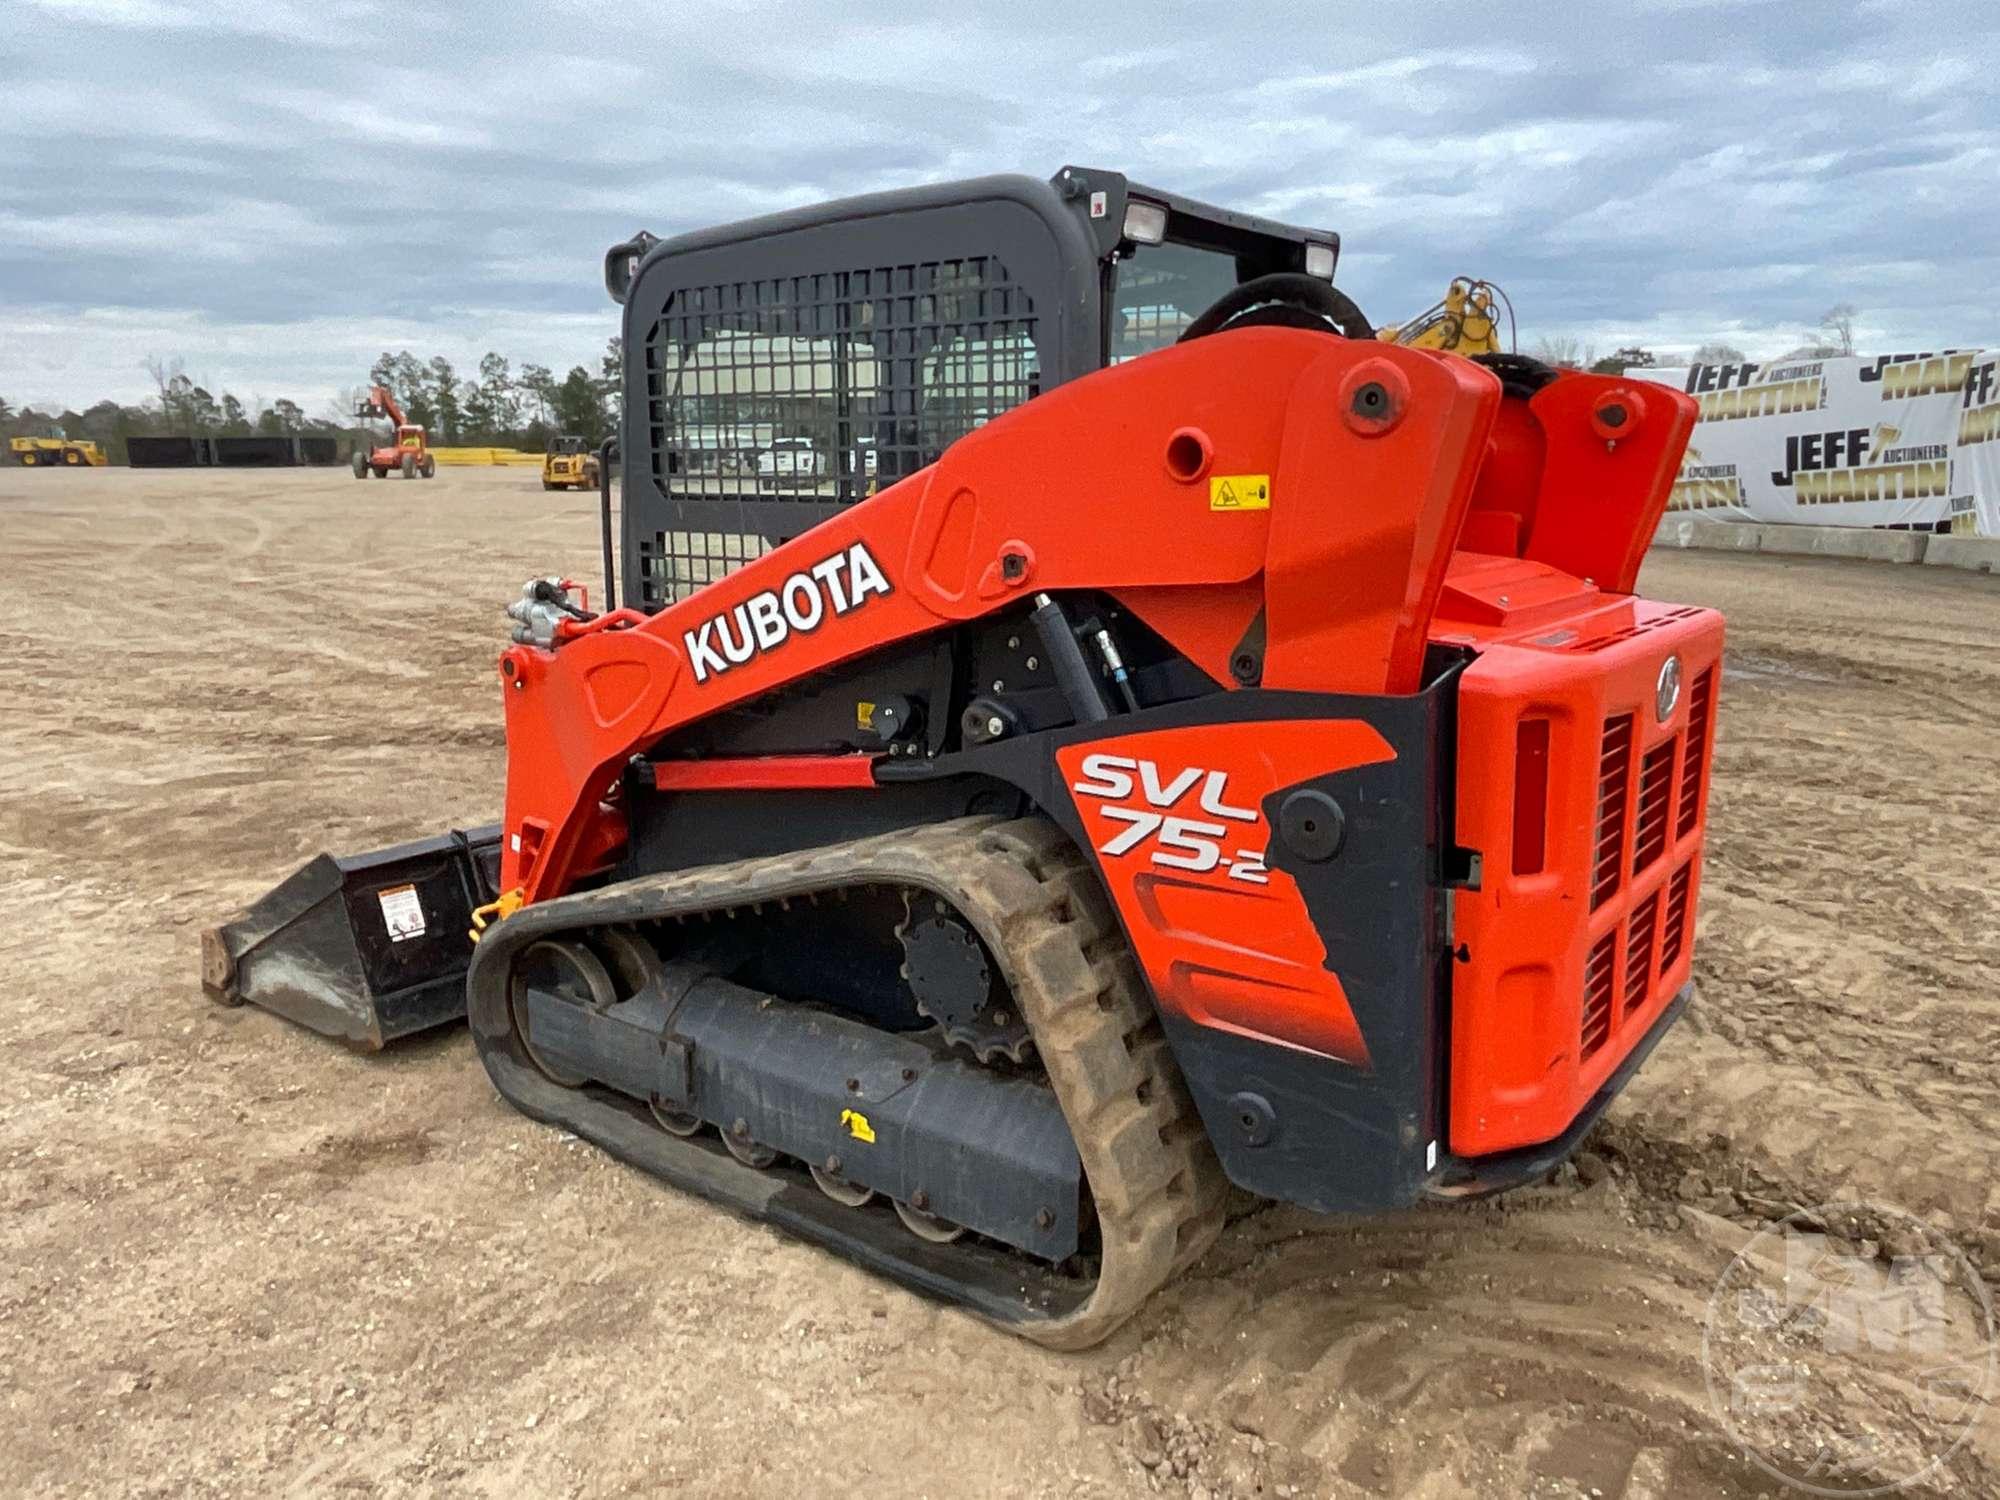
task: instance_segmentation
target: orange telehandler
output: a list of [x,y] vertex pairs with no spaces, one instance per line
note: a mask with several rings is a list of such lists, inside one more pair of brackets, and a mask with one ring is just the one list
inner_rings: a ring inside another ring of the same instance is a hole
[[363,479],[371,473],[378,478],[386,478],[391,471],[399,472],[403,478],[431,478],[436,472],[436,459],[428,450],[425,429],[420,425],[410,423],[388,387],[379,384],[372,388],[367,399],[357,406],[355,416],[364,418],[387,419],[393,426],[393,442],[368,449],[357,449],[351,458],[354,478]]

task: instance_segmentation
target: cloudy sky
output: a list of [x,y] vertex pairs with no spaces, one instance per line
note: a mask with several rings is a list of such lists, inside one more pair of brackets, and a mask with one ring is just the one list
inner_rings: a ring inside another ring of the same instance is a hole
[[1342,283],[1377,322],[1414,314],[1461,270],[1499,281],[1521,311],[1523,342],[1568,335],[1602,352],[1633,341],[1669,351],[1720,338],[1765,355],[1799,344],[1830,303],[1853,302],[1867,349],[2000,344],[1999,9],[1976,0],[1548,0],[1530,5],[1034,0],[901,8],[875,0],[542,0],[397,5],[354,0],[0,0],[0,396],[74,404],[147,395],[146,356],[179,356],[210,388],[322,406],[387,347],[473,363],[486,348],[559,368],[594,359],[617,322],[599,283],[603,247],[642,226],[663,234],[835,195],[1001,169],[1046,175],[1067,161],[1116,168],[1163,188],[1342,232]]

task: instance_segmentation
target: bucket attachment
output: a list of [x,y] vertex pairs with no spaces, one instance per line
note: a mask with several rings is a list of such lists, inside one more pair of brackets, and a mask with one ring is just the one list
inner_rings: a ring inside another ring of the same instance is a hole
[[319,855],[230,921],[203,933],[202,985],[219,1003],[256,1005],[362,1050],[377,1050],[393,1039],[460,1019],[465,1013],[464,978],[471,954],[472,912],[497,897],[500,833],[497,825],[442,835],[354,856]]

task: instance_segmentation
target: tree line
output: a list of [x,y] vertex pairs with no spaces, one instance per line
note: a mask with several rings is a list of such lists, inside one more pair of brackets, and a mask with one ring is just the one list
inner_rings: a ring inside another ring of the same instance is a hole
[[[614,431],[622,383],[622,339],[610,338],[595,373],[579,364],[559,379],[548,365],[514,363],[495,351],[482,356],[475,373],[462,376],[445,356],[421,359],[408,350],[382,353],[369,370],[369,385],[385,385],[394,393],[409,420],[425,427],[433,446],[485,445],[541,451],[551,434],[580,434],[594,445]],[[104,445],[113,463],[125,462],[127,438],[146,435],[250,436],[331,435],[372,442],[378,434],[354,414],[370,387],[344,388],[321,415],[309,415],[291,398],[244,401],[226,388],[217,395],[189,376],[182,358],[146,360],[157,394],[137,406],[102,400],[82,411],[18,409],[0,396],[0,438],[57,430]],[[1549,364],[1611,373],[1656,364],[1655,354],[1641,347],[1623,347],[1602,358],[1574,337],[1542,339],[1531,352]],[[1827,357],[1854,352],[1855,307],[1843,302],[1821,318],[1817,340],[1803,344],[1784,358]],[[1717,342],[1702,344],[1691,357],[1696,364],[1743,363],[1745,355],[1735,347]]]
[[115,464],[126,462],[128,438],[155,435],[238,436],[326,435],[373,443],[381,433],[355,412],[374,384],[388,386],[410,421],[425,427],[431,444],[517,447],[539,452],[553,433],[580,434],[594,445],[615,430],[623,364],[621,339],[612,338],[594,372],[579,364],[559,379],[548,366],[524,362],[517,369],[507,357],[490,351],[479,360],[477,374],[461,377],[448,359],[385,351],[369,369],[369,384],[344,389],[316,416],[290,398],[244,400],[230,390],[212,391],[187,372],[184,359],[152,357],[144,362],[156,394],[135,406],[104,399],[80,411],[18,407],[0,396],[0,437],[38,435],[57,428],[71,438],[97,440]]
[[[433,443],[543,447],[551,433],[578,434],[595,444],[614,431],[623,374],[622,338],[610,338],[595,374],[579,364],[559,379],[548,366],[524,362],[517,371],[505,356],[490,351],[480,359],[476,375],[461,377],[448,359],[437,355],[423,362],[407,351],[383,354],[370,369],[370,385],[385,385],[395,394],[409,421],[425,427]],[[355,392],[357,403],[367,391]]]

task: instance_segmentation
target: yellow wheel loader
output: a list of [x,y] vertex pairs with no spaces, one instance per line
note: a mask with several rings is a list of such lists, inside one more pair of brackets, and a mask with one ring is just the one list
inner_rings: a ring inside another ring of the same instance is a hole
[[14,461],[23,466],[101,467],[108,465],[108,456],[96,441],[68,439],[60,429],[51,429],[44,434],[33,436],[18,436],[10,439],[9,450]]

